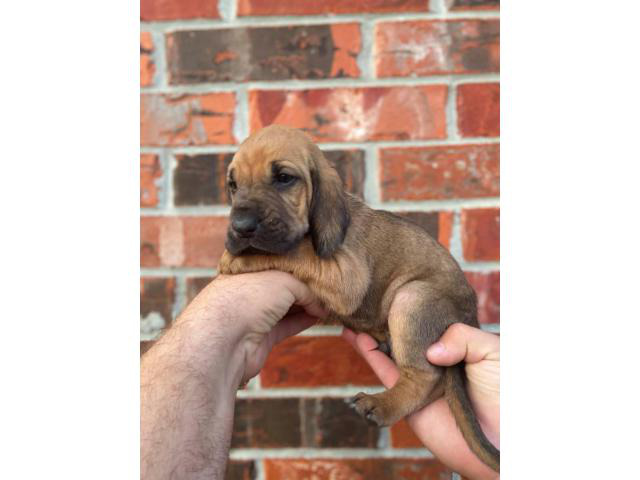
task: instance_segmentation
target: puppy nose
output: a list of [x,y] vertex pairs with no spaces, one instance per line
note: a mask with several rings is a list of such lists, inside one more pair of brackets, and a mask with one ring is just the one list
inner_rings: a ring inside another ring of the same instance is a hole
[[238,233],[242,235],[248,236],[254,233],[257,228],[258,224],[258,219],[256,214],[252,212],[248,211],[239,211],[232,215],[231,224],[233,229]]

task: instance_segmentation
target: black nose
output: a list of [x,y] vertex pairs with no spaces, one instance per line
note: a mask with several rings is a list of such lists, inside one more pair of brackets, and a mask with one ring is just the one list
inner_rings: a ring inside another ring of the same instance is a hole
[[237,211],[232,214],[231,223],[233,229],[239,234],[245,236],[249,236],[253,234],[257,228],[258,224],[258,219],[257,215],[253,212],[249,211]]

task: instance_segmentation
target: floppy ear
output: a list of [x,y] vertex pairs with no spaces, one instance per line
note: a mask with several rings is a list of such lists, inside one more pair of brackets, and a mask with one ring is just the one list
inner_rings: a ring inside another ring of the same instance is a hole
[[313,153],[314,161],[311,168],[312,196],[309,217],[310,232],[314,249],[317,255],[323,258],[329,258],[343,242],[350,222],[350,217],[346,197],[340,177],[334,168],[330,166],[320,150],[314,146]]

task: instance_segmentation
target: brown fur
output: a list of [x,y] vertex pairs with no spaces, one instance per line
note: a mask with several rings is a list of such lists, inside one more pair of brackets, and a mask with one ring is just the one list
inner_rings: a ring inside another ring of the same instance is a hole
[[[354,408],[369,420],[381,425],[390,425],[445,394],[461,432],[474,453],[492,468],[499,471],[499,451],[489,443],[479,426],[464,387],[465,378],[461,366],[442,368],[430,364],[425,357],[425,350],[440,337],[449,325],[459,322],[477,327],[475,294],[452,256],[420,227],[391,213],[371,209],[354,196],[344,192],[338,174],[329,164],[319,149],[299,130],[271,125],[243,142],[229,167],[233,206],[231,214],[232,225],[242,215],[250,215],[258,221],[258,228],[248,236],[240,235],[230,226],[227,241],[227,248],[220,261],[219,272],[231,274],[276,269],[289,272],[308,285],[331,313],[331,318],[356,331],[369,333],[379,341],[391,346],[391,353],[400,371],[400,378],[394,387],[377,395],[359,394],[353,399]],[[296,179],[285,186],[280,180],[286,180],[292,175]]]

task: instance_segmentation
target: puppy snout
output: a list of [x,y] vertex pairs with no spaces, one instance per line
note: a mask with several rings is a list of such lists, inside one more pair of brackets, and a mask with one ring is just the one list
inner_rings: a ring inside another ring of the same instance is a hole
[[255,211],[249,210],[237,210],[231,214],[231,225],[234,231],[239,235],[245,237],[249,237],[253,235],[258,227],[259,219]]

